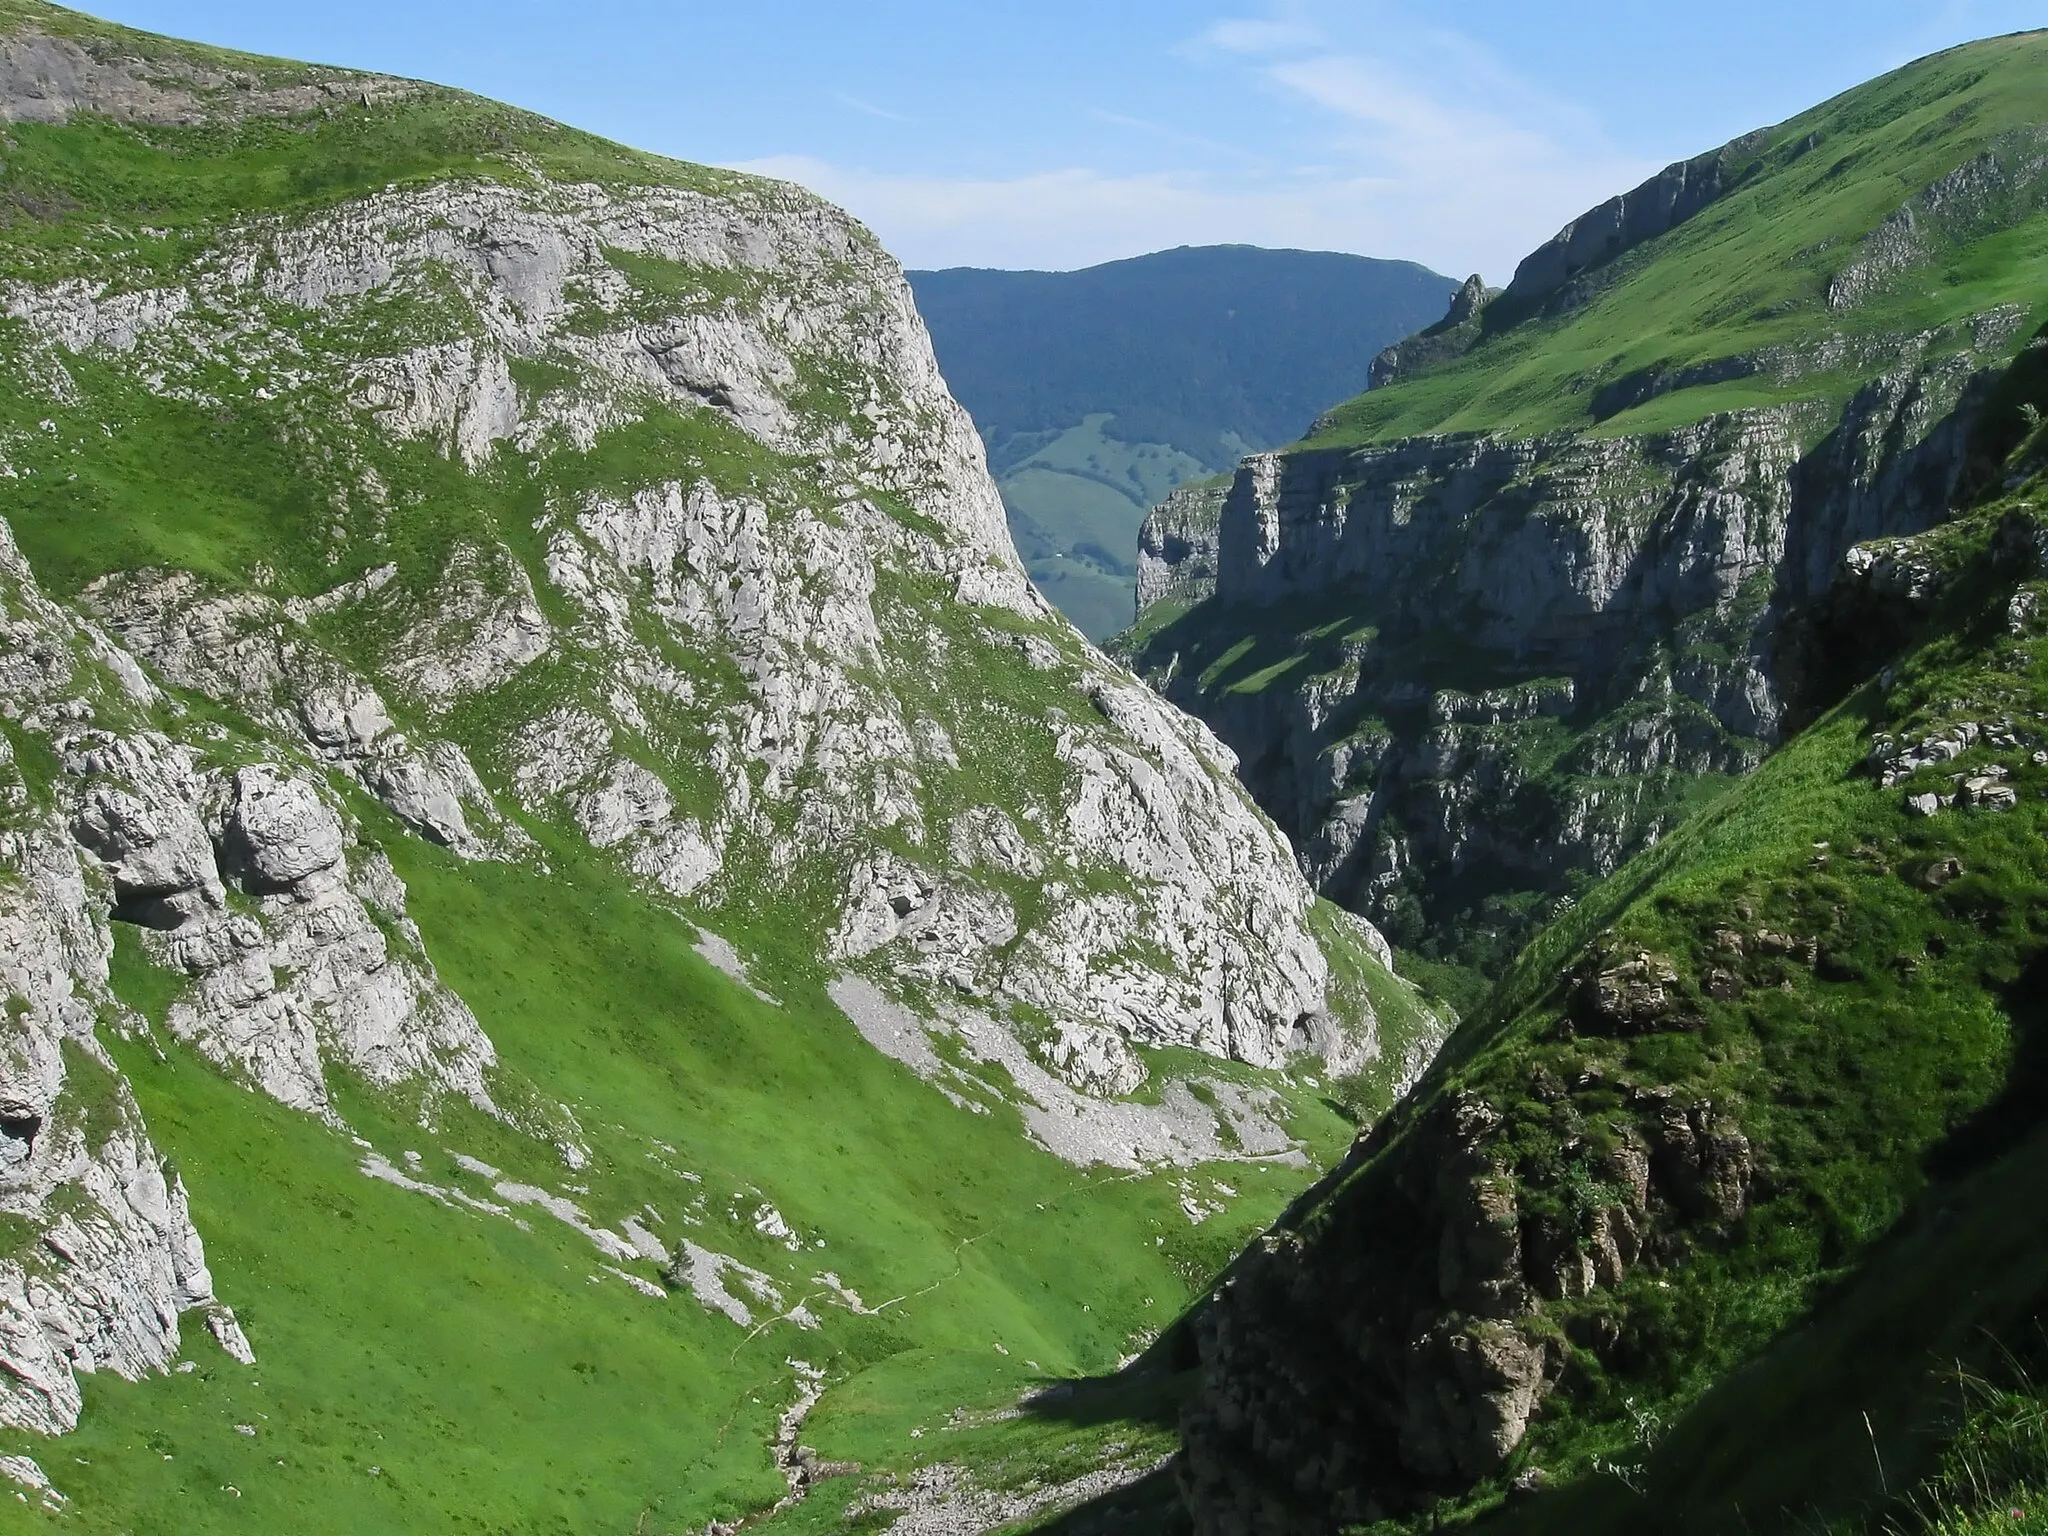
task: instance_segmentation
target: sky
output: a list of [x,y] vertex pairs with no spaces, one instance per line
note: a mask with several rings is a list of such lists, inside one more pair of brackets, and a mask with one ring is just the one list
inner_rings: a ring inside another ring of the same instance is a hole
[[651,151],[793,179],[852,209],[906,265],[1067,269],[1184,244],[1238,243],[1352,251],[1505,282],[1520,257],[1574,216],[1672,162],[1790,116],[1876,74],[1962,40],[2048,25],[2048,0],[1471,0],[1452,7],[1415,0],[1027,0],[281,0],[88,0],[87,9],[119,22],[222,45],[441,81],[499,98]]

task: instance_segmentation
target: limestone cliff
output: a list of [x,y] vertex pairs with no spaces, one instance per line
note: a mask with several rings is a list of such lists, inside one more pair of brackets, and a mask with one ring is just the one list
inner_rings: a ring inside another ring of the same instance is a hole
[[1248,460],[1223,501],[1212,547],[1217,602],[1277,613],[1341,603],[1341,632],[1252,684],[1220,687],[1203,675],[1213,647],[1178,655],[1169,630],[1140,656],[1167,697],[1202,715],[1240,755],[1247,783],[1296,844],[1304,869],[1324,892],[1395,929],[1405,942],[1488,890],[1568,891],[1573,875],[1604,875],[1683,814],[1682,781],[1749,771],[1780,738],[1786,705],[1776,636],[1783,612],[1817,594],[1852,543],[1931,526],[1961,474],[1977,404],[1994,363],[2009,355],[2019,311],[1990,315],[1962,350],[1879,376],[1833,422],[1800,405],[1720,415],[1681,429],[1640,437],[1430,438],[1356,449],[1306,450]]
[[[1078,1104],[1134,1090],[1149,1073],[1137,1047],[1179,1046],[1263,1068],[1317,1055],[1337,1071],[1413,1075],[1435,1020],[1384,972],[1369,928],[1319,911],[1283,837],[1240,788],[1229,750],[1093,649],[1031,591],[972,428],[948,394],[899,268],[850,218],[796,188],[651,160],[434,87],[208,55],[31,6],[0,49],[0,113],[23,136],[5,171],[55,203],[38,240],[2,235],[0,361],[13,403],[0,433],[7,777],[1,1182],[26,1246],[0,1255],[0,1423],[61,1430],[79,1411],[72,1370],[161,1368],[195,1308],[234,1353],[248,1347],[213,1293],[197,1235],[95,1030],[147,1031],[107,990],[114,924],[177,986],[162,1027],[248,1088],[340,1127],[337,1083],[468,1106],[583,1163],[576,1115],[541,1092],[501,1093],[495,1045],[434,964],[382,843],[415,836],[467,860],[550,873],[540,834],[568,836],[669,910],[716,928],[726,916],[804,934],[827,973],[853,969],[924,1008],[957,997]],[[324,134],[341,142],[288,187],[254,172],[235,198],[190,189],[183,168],[240,153],[245,132],[257,158]],[[103,177],[67,183],[62,134],[86,122],[161,179],[143,207]],[[219,132],[169,153],[152,133]]]
[[[2019,94],[2040,42],[2021,38],[1984,48],[2012,55],[1987,72],[1945,55],[1784,126],[1673,169],[1567,227],[1491,303],[1475,278],[1443,324],[1387,353],[1371,393],[1333,411],[1303,445],[1247,459],[1211,516],[1176,501],[1157,510],[1141,538],[1145,593],[1199,605],[1142,618],[1126,649],[1153,684],[1216,728],[1321,890],[1416,947],[1490,977],[1579,888],[1670,830],[1712,782],[1749,771],[1782,737],[1798,664],[1781,642],[1785,617],[1822,593],[1851,545],[1932,526],[1963,476],[1985,389],[2032,331],[2029,292],[2016,268],[1966,295],[1913,287],[1944,254],[1989,249],[2014,227],[2038,228],[2048,189],[2038,112]],[[1927,183],[1876,225],[1842,170],[1860,143],[1871,155],[1908,144]],[[1986,96],[1985,121],[1945,142],[1919,126],[1929,102],[1961,93]],[[1816,225],[1816,241],[1787,272],[1760,249],[1798,205]],[[1729,295],[1768,272],[1777,302],[1735,317]],[[1911,250],[1884,233],[1912,227]]]
[[[2029,1053],[2040,1016],[2041,932],[2024,921],[1987,931],[1957,880],[2030,908],[2042,877],[2048,669],[2041,619],[2048,546],[2037,505],[2044,448],[2036,432],[2022,492],[1927,534],[1852,549],[1813,646],[1856,645],[1819,703],[1846,702],[1674,838],[1599,886],[1527,951],[1409,1102],[1235,1266],[1188,1330],[1202,1385],[1185,1412],[1180,1484],[1197,1531],[1307,1532],[1387,1521],[1391,1529],[1429,1529],[1455,1509],[1487,1509],[1503,1531],[1557,1529],[1798,1530],[1826,1510],[1866,1529],[1931,1466],[1956,1423],[1935,1372],[2034,1328],[2038,1236],[1994,1254],[1955,1227],[1994,1178],[2031,1178],[2041,1119]],[[1869,1203],[1843,1225],[1823,1194],[1852,1180]],[[1954,1285],[1895,1287],[1905,1253],[1923,1276],[1952,1264]],[[1850,1353],[1807,1346],[1866,1328]]]

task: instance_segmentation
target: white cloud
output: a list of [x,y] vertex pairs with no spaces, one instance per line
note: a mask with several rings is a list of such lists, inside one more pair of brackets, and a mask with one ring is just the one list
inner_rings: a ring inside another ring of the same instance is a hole
[[837,92],[834,97],[839,103],[860,113],[880,119],[907,124],[913,120],[903,114],[877,105],[845,92]]
[[1417,260],[1458,277],[1475,267],[1504,282],[1518,258],[1565,220],[1615,190],[1615,184],[1592,179],[1484,186],[1415,183],[1326,167],[1252,183],[1189,172],[1112,176],[1077,167],[1009,178],[967,179],[880,174],[801,157],[783,157],[735,167],[804,184],[859,216],[906,265],[922,268],[967,265],[1069,269],[1183,244],[1247,243],[1278,247],[1348,250],[1375,256]]
[[1178,127],[1099,109],[1087,115],[1100,122],[1146,134],[1183,165],[1123,174],[1073,166],[1002,177],[951,177],[865,170],[819,158],[786,156],[740,167],[801,182],[861,216],[906,264],[1074,267],[1181,244],[1236,243],[1338,249],[1423,262],[1456,277],[1475,269],[1504,283],[1521,257],[1573,217],[1649,175],[1657,165],[1614,148],[1591,113],[1540,92],[1469,39],[1440,29],[1404,27],[1382,7],[1372,6],[1370,36],[1340,45],[1296,8],[1261,19],[1222,20],[1177,50],[1187,68],[1212,76],[1210,88],[1269,98],[1289,126],[1294,160],[1283,165]]
[[1411,72],[1356,55],[1332,55],[1272,65],[1262,72],[1270,83],[1338,118],[1332,143],[1348,160],[1356,175],[1386,182],[1388,203],[1450,221],[1440,235],[1466,242],[1481,266],[1503,274],[1529,249],[1583,209],[1633,185],[1657,166],[1622,152],[1576,124],[1564,135],[1552,129],[1566,114],[1519,112],[1498,90],[1433,91],[1420,86]]
[[1323,41],[1322,34],[1313,27],[1301,22],[1269,19],[1233,19],[1217,22],[1199,35],[1189,47],[1190,51],[1198,52],[1210,50],[1237,55],[1262,55],[1290,51],[1317,46]]

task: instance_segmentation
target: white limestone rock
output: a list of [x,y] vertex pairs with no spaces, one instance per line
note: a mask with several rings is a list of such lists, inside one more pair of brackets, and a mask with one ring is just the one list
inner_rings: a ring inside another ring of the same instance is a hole
[[[107,577],[87,588],[86,597],[114,634],[175,684],[235,705],[283,736],[300,736],[321,755],[348,771],[417,831],[469,858],[499,857],[523,847],[523,837],[500,816],[467,756],[453,742],[415,740],[397,728],[379,691],[318,644],[303,626],[307,621],[374,596],[390,583],[374,575],[316,600],[285,605],[258,594],[217,592],[189,573],[153,571]],[[440,659],[408,679],[418,690],[446,698],[487,686],[537,655],[525,641],[505,652],[484,639],[482,660],[475,653]],[[516,605],[507,624],[515,634],[530,635]],[[545,623],[531,640],[545,650]],[[474,639],[480,626],[472,623],[462,633]],[[483,833],[471,825],[472,813],[485,824]]]
[[[1126,1042],[1183,1045],[1272,1067],[1301,1048],[1302,1021],[1331,1013],[1330,969],[1307,925],[1313,898],[1287,846],[1235,782],[1231,755],[1092,650],[1029,588],[972,425],[947,392],[901,271],[855,223],[795,188],[737,180],[719,192],[565,185],[539,178],[400,186],[330,208],[230,222],[145,304],[124,302],[107,275],[6,289],[5,299],[52,378],[82,354],[129,371],[144,387],[198,406],[225,406],[224,369],[273,399],[318,401],[303,430],[333,506],[331,591],[287,598],[165,571],[114,575],[89,589],[91,609],[169,681],[225,702],[355,778],[420,834],[473,858],[537,856],[496,800],[568,825],[652,889],[702,905],[775,897],[792,880],[843,881],[829,952],[1055,1020],[1059,1070],[1103,1093],[1125,1091],[1141,1071]],[[546,489],[535,517],[550,591],[536,591],[513,547],[469,532],[428,571],[387,535],[396,495],[374,468],[380,454],[428,445],[471,473],[501,474],[503,444],[540,463],[661,411],[703,421],[716,454],[679,454],[656,481]],[[383,1028],[267,978],[277,935],[223,919],[187,937],[180,959],[206,979],[207,1039],[293,1101],[317,1108],[320,1050],[384,1060]],[[479,759],[430,733],[450,709],[545,667],[553,702],[541,719],[512,721]],[[996,803],[980,785],[1023,754],[1047,765],[1020,800]],[[648,259],[704,278],[700,293],[645,293],[634,275]],[[1370,1019],[1311,1034],[1319,1051],[1361,1047]],[[310,342],[305,313],[356,348],[343,366]],[[350,977],[410,974],[395,958],[380,969],[365,937]],[[424,1006],[397,987],[374,1016],[418,1020]],[[398,338],[380,316],[415,299],[422,319]],[[1029,681],[1042,703],[1017,705],[988,676]],[[557,382],[520,386],[529,359]],[[355,634],[346,659],[322,637]]]
[[446,705],[497,688],[550,651],[551,629],[536,600],[524,568],[501,547],[488,551],[463,545],[449,562],[435,586],[430,614],[407,629],[387,655],[385,665],[396,682],[435,705]]
[[[161,821],[197,830],[210,889],[204,901],[193,902],[190,891],[136,894],[125,841],[104,845],[93,837],[97,822],[82,814],[73,830],[110,870],[117,913],[162,929],[157,957],[189,976],[191,985],[172,1005],[166,1022],[171,1031],[288,1106],[330,1115],[322,1056],[330,1055],[378,1086],[422,1078],[432,1087],[490,1105],[485,1076],[495,1054],[465,1005],[441,987],[422,949],[396,953],[349,881],[344,823],[315,787],[274,764],[250,765],[227,777],[207,770],[192,750],[145,734],[94,742],[74,749],[67,763],[92,814],[112,805],[148,805]],[[221,899],[216,854],[256,902],[257,912],[230,910]],[[389,903],[396,878],[386,865],[374,874],[371,890]]]
[[[109,943],[104,906],[95,901],[79,867],[75,846],[51,818],[0,835],[0,1117],[0,1212],[36,1224],[41,1246],[0,1261],[0,1424],[47,1434],[61,1434],[76,1425],[82,1402],[77,1376],[107,1369],[131,1380],[165,1368],[180,1350],[180,1315],[195,1311],[222,1316],[221,1326],[245,1353],[249,1347],[218,1300],[181,1186],[166,1175],[125,1084],[93,1035],[95,1021],[112,1003],[106,986]],[[87,1076],[78,1081],[65,1056],[68,1043]]]
[[275,892],[299,889],[309,895],[334,878],[343,861],[345,834],[339,817],[306,782],[284,776],[265,764],[238,769],[231,782],[229,802],[223,817],[223,847],[230,862],[256,890]]

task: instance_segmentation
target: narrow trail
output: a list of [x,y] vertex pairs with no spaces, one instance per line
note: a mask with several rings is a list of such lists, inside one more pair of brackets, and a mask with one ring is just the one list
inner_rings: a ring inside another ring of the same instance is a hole
[[[1101,1470],[1057,1488],[1020,1496],[976,1489],[966,1469],[934,1463],[913,1471],[907,1484],[860,1501],[875,1510],[902,1509],[901,1517],[888,1528],[905,1536],[974,1536],[1051,1506],[1073,1489],[1073,1503],[1096,1497],[1151,1474],[1158,1465]],[[799,1442],[803,1426],[832,1385],[825,1371],[791,1358],[797,1389],[795,1400],[780,1418],[770,1452],[790,1491],[774,1504],[733,1522],[711,1522],[701,1536],[734,1536],[802,1504],[819,1481],[860,1471],[858,1464],[822,1462],[806,1456]],[[932,1294],[964,1272],[965,1250],[1030,1218],[1053,1213],[1115,1184],[1138,1182],[1161,1174],[1161,1168],[1145,1168],[1104,1178],[1025,1213],[1017,1213],[953,1244],[953,1268],[919,1290],[908,1292],[865,1310],[871,1316]],[[787,1312],[758,1323],[734,1349],[732,1359],[766,1330],[789,1317]],[[721,1445],[741,1407],[758,1388],[744,1389],[718,1435]],[[798,1307],[830,1296],[822,1289],[804,1297]]]

